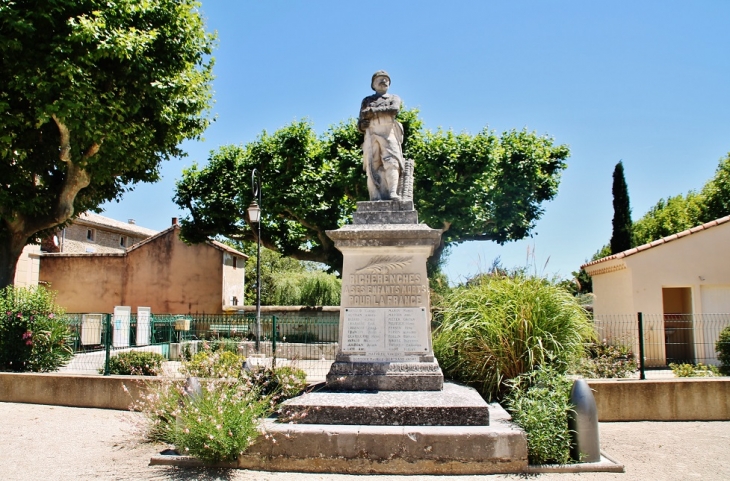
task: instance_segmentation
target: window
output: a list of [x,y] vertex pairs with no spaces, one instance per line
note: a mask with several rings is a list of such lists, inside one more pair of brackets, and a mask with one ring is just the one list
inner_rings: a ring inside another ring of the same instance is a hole
[[95,229],[87,229],[87,233],[86,237],[88,241],[95,242],[95,233],[96,235]]
[[[232,260],[232,264],[234,270],[235,269],[237,268],[237,257],[234,256]],[[235,303],[234,305],[236,305]]]
[[127,244],[126,239],[124,236],[120,236],[120,246],[122,247],[126,247]]

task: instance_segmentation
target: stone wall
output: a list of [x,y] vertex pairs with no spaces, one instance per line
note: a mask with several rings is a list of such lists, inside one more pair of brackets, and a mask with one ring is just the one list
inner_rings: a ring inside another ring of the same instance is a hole
[[[115,253],[124,252],[125,249],[143,240],[147,237],[142,235],[123,233],[80,224],[73,224],[65,229],[65,236],[61,240],[63,253]],[[93,240],[89,240],[87,237],[89,229],[93,231]],[[121,238],[124,238],[124,247],[121,243]]]

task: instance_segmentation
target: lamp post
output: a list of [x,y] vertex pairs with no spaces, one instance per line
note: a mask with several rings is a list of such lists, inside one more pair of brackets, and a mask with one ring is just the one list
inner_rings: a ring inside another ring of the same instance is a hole
[[261,274],[260,270],[261,252],[261,224],[260,220],[261,208],[261,197],[260,178],[257,169],[253,169],[251,176],[253,199],[247,210],[249,218],[249,223],[255,223],[257,227],[257,252],[256,275],[256,328],[255,349],[258,354],[260,351],[261,323]]

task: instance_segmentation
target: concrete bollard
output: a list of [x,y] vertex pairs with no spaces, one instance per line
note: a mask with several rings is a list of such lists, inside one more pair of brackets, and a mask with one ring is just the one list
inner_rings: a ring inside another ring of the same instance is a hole
[[574,411],[570,412],[568,424],[573,440],[571,451],[571,458],[579,462],[599,462],[601,458],[597,407],[591,390],[585,380],[579,379],[574,381],[570,396],[570,402],[574,407]]

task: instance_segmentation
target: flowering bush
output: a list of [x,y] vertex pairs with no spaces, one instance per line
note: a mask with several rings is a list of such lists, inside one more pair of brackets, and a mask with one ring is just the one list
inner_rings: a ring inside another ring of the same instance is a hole
[[204,350],[195,354],[191,360],[183,363],[183,371],[187,376],[191,376],[203,378],[237,378],[241,376],[242,367],[246,357],[226,350]]
[[280,402],[301,392],[306,385],[306,375],[302,370],[286,367],[243,370],[242,365],[244,358],[227,351],[208,351],[199,352],[192,360],[183,363],[182,371],[187,375],[201,378],[201,393],[186,393],[184,381],[167,379],[159,384],[148,386],[147,394],[133,404],[132,409],[144,412],[146,419],[144,435],[147,440],[174,444],[180,453],[194,456],[208,463],[235,460],[258,436],[259,420],[274,411]]
[[[136,375],[155,376],[160,374],[162,370],[162,362],[165,361],[165,357],[158,353],[153,352],[135,351],[127,351],[118,354],[110,358],[109,363],[109,373],[113,375]],[[102,374],[105,372],[103,366],[98,372]]]
[[258,436],[258,420],[271,412],[270,400],[265,396],[260,396],[256,389],[251,389],[244,383],[228,381],[209,381],[203,384],[201,394],[196,397],[185,395],[184,406],[179,412],[173,433],[173,442],[181,454],[189,454],[207,463],[215,463],[223,461],[234,461]]
[[8,286],[0,291],[0,370],[42,372],[55,371],[69,361],[74,354],[70,344],[70,332],[61,308],[55,304],[55,294],[41,286],[28,288],[19,288]]

